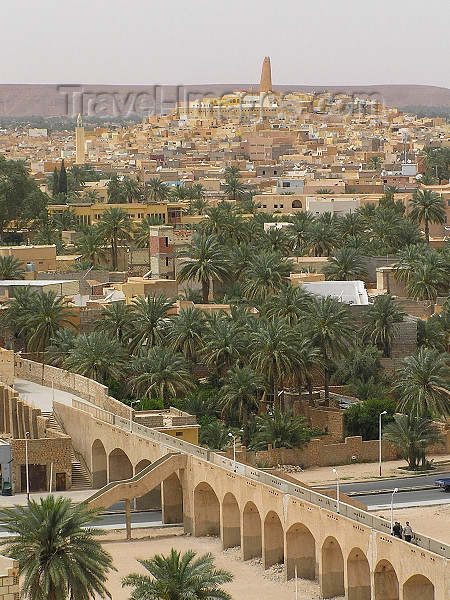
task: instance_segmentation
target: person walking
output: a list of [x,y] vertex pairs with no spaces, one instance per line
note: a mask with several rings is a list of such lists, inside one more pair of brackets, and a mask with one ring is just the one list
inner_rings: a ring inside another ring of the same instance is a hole
[[413,532],[409,522],[407,521],[403,530],[404,537],[405,541],[410,542],[411,542]]
[[396,521],[393,527],[393,528],[392,532],[394,536],[399,538],[402,539],[402,528],[401,524],[397,521]]

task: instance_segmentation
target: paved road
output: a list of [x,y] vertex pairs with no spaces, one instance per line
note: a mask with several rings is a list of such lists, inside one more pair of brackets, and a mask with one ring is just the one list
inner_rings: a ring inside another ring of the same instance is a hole
[[82,398],[78,397],[73,394],[49,387],[43,386],[39,384],[25,380],[16,378],[14,384],[14,388],[24,400],[45,412],[51,412],[53,409],[53,398],[58,402],[70,405],[73,398],[85,402]]
[[391,478],[383,480],[377,480],[358,483],[340,483],[340,489],[343,493],[354,492],[359,492],[379,490],[387,490],[396,488],[400,489],[432,485],[437,477],[450,477],[450,473],[426,475],[413,477],[397,478]]
[[[439,504],[450,503],[450,493],[437,488],[436,489],[432,489],[413,491],[400,491],[394,495],[394,506],[399,505],[416,505]],[[391,503],[392,493],[387,493],[385,494],[374,494],[353,496],[356,500],[365,504],[369,507],[390,505]]]

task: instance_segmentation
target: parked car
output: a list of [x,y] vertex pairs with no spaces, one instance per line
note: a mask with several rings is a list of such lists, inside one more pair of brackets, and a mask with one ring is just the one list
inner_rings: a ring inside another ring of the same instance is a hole
[[435,479],[435,485],[443,488],[444,490],[449,491],[450,491],[450,477],[442,477]]

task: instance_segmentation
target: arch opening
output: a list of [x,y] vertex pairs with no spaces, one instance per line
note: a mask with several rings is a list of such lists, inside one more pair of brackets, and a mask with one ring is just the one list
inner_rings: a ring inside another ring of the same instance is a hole
[[262,530],[260,514],[256,506],[253,502],[249,501],[245,506],[243,514],[242,539],[242,556],[244,561],[248,560],[252,558],[262,556]]
[[399,585],[397,576],[394,568],[390,562],[386,560],[380,560],[377,565],[374,574],[374,600],[399,600]]
[[292,201],[292,208],[295,209],[301,209],[302,207],[302,201],[297,199]]
[[223,499],[222,508],[222,545],[224,549],[241,545],[241,538],[240,515],[239,507],[236,498],[232,493],[228,492]]
[[284,562],[284,542],[283,529],[280,518],[277,513],[273,511],[269,511],[264,521],[264,533],[263,556],[263,563],[265,570],[275,564],[279,564]]
[[205,482],[198,484],[194,491],[194,536],[211,535],[220,536],[220,506],[218,498],[211,486]]
[[403,586],[403,600],[435,600],[434,586],[430,580],[424,576],[419,574],[416,574],[408,579]]
[[162,505],[162,519],[163,523],[183,523],[183,492],[181,483],[177,473],[174,473],[165,479],[160,487],[161,492],[160,501]]
[[92,480],[94,488],[101,488],[107,484],[107,456],[105,448],[101,440],[97,439],[92,443]]
[[129,458],[126,454],[122,449],[116,448],[109,455],[109,482],[119,481],[131,478],[133,475],[133,468]]
[[347,562],[347,600],[371,600],[371,592],[370,569],[369,563],[365,554],[360,548],[353,548],[348,557]]
[[[159,485],[152,490],[140,497],[135,499],[135,506],[137,510],[161,510],[161,486]],[[143,459],[135,466],[134,473],[135,475],[141,472],[145,468],[151,464],[151,461],[147,459]]]
[[295,577],[295,568],[297,568],[297,576],[306,579],[314,580],[316,576],[316,559],[315,540],[312,534],[308,528],[302,524],[296,523],[289,528],[286,534],[286,551],[285,555],[286,573],[287,580]]
[[332,535],[326,538],[322,548],[320,582],[321,591],[323,598],[332,598],[335,596],[345,596],[344,579],[344,561],[341,548],[337,540]]

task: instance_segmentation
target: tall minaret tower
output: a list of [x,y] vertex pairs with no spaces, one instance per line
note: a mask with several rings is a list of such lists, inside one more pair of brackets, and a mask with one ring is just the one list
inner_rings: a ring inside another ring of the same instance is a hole
[[85,133],[83,125],[82,118],[81,114],[78,114],[76,126],[75,130],[76,148],[76,157],[75,164],[81,165],[85,163]]
[[260,89],[259,87],[260,94],[270,92],[272,91],[272,85],[271,68],[270,57],[265,57],[263,62],[261,74],[260,85]]

